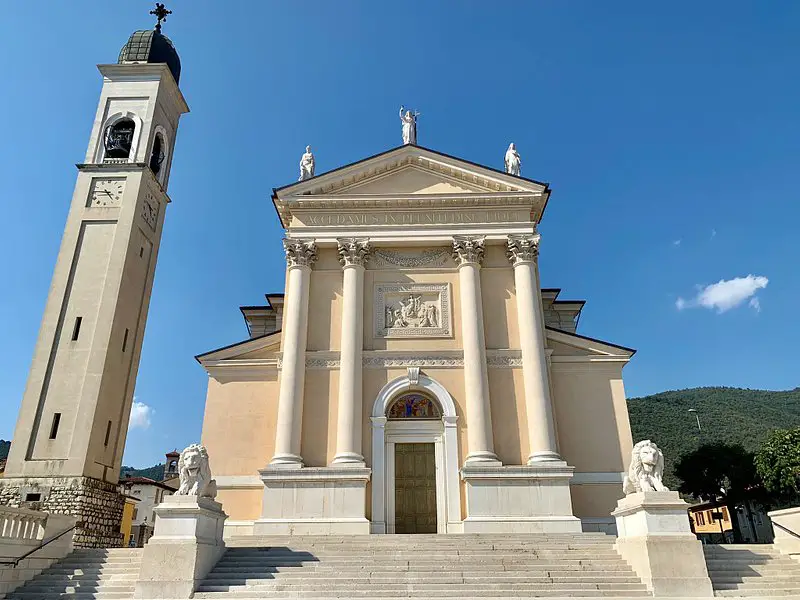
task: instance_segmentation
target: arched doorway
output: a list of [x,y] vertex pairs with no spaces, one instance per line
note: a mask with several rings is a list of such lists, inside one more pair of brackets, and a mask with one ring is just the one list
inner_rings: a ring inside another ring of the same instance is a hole
[[[408,532],[402,523],[397,527],[397,494],[399,489],[402,498],[403,487],[418,486],[417,497],[419,502],[435,502],[435,528],[432,520],[418,519],[434,532],[441,533],[461,532],[461,522],[458,471],[458,452],[456,430],[457,417],[454,403],[450,395],[442,385],[414,369],[409,369],[409,375],[392,380],[379,393],[374,403],[372,413],[372,510],[371,533]],[[397,467],[403,470],[412,463],[419,465],[416,472],[402,472],[398,489]],[[432,468],[432,478],[427,477]]]

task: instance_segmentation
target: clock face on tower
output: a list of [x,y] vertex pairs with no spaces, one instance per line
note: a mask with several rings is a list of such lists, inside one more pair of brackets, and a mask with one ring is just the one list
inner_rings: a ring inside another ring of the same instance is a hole
[[158,203],[152,195],[148,193],[145,197],[142,206],[142,217],[154,232],[155,231],[158,218]]
[[125,183],[123,179],[94,179],[92,182],[89,199],[89,206],[98,207],[103,207],[120,206]]

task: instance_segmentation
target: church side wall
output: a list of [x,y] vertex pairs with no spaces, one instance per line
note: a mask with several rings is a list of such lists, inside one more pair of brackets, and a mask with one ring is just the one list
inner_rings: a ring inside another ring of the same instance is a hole
[[258,470],[266,467],[274,452],[275,430],[277,414],[278,381],[221,381],[210,376],[203,423],[202,443],[208,449],[213,474],[221,479],[218,497],[231,521],[256,519],[260,514],[263,488],[243,488],[225,489],[224,478],[232,476],[258,477]]
[[573,483],[572,488],[575,515],[584,518],[608,518],[618,499],[622,497],[621,473],[626,470],[633,444],[628,417],[621,366],[615,364],[582,362],[576,363],[560,363],[554,358],[551,371],[553,380],[554,400],[560,450],[564,459],[575,468],[577,482],[591,479],[593,483]]

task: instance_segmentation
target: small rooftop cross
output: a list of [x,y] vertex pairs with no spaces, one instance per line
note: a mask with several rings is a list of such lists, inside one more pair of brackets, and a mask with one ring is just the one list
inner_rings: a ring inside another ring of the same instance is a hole
[[161,31],[161,22],[166,21],[166,17],[172,13],[172,11],[166,9],[164,3],[156,3],[156,6],[154,10],[151,10],[149,14],[157,16],[158,21],[154,29],[159,32]]

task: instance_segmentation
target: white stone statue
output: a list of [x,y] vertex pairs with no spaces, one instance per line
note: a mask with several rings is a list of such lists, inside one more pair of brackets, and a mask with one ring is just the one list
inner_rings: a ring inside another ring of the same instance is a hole
[[416,111],[412,113],[410,110],[405,110],[403,106],[401,106],[399,115],[402,122],[402,130],[403,144],[417,144],[416,120],[420,113],[416,112]]
[[518,176],[520,175],[521,163],[521,158],[515,147],[515,143],[510,143],[509,147],[505,155],[505,171],[510,174]]
[[180,456],[178,464],[180,486],[175,495],[195,496],[214,499],[217,493],[217,486],[211,475],[207,450],[203,445],[193,444],[183,450]]
[[649,440],[642,440],[633,447],[631,462],[628,474],[625,478],[623,485],[623,490],[626,495],[645,491],[669,491],[662,481],[664,465],[664,455],[657,445]]
[[306,150],[302,157],[299,165],[300,167],[300,174],[299,181],[300,181],[314,177],[315,167],[315,160],[310,146],[306,146]]

